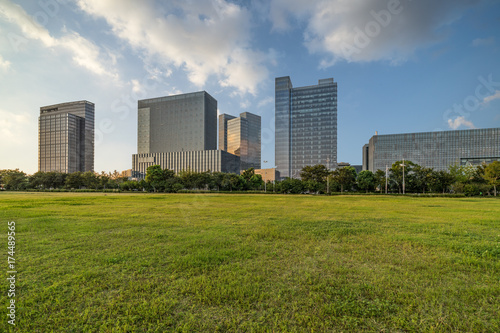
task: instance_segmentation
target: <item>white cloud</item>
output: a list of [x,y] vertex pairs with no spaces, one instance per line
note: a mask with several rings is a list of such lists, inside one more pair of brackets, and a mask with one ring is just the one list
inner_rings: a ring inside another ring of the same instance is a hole
[[418,48],[425,47],[444,40],[447,36],[447,27],[461,18],[466,8],[481,0],[426,0],[414,1],[384,0],[361,1],[345,0],[311,0],[307,1],[295,0],[273,0],[270,6],[270,18],[276,30],[291,28],[290,19],[306,22],[307,26],[304,35],[304,43],[311,53],[326,55],[321,63],[323,67],[328,67],[340,60],[346,60],[352,62],[364,62],[384,60],[397,64],[405,61],[412,57]]
[[19,114],[7,111],[0,109],[0,142],[7,142],[11,145],[18,146],[26,142],[26,135],[24,135],[26,128],[32,127],[33,120],[26,114]]
[[272,103],[273,101],[274,103],[274,98],[269,96],[265,98],[260,101],[259,102],[257,106],[260,108]]
[[466,120],[463,116],[459,116],[453,120],[452,119],[448,119],[448,125],[451,129],[455,130],[459,128],[460,126],[464,126],[470,128],[470,129],[474,129],[476,128],[474,124],[470,121]]
[[271,56],[252,49],[250,43],[250,13],[244,8],[224,0],[207,1],[203,0],[183,1],[178,0],[159,3],[154,1],[112,0],[78,0],[79,7],[85,12],[98,18],[104,18],[111,27],[114,34],[151,59],[156,59],[168,66],[173,65],[186,71],[189,79],[193,84],[202,87],[210,76],[215,75],[222,86],[235,87],[239,93],[256,93],[257,85],[268,77],[268,71],[265,64]]
[[485,39],[478,38],[473,40],[472,42],[472,46],[477,47],[486,46],[490,46],[495,44],[495,39],[494,37],[490,37],[488,38],[483,38]]
[[500,90],[496,90],[494,94],[483,99],[483,104],[486,104],[494,100],[499,99],[500,99]]
[[22,7],[8,0],[4,0],[0,9],[0,16],[2,16],[8,21],[17,25],[22,32],[24,38],[40,41],[46,48],[60,48],[69,52],[75,64],[84,68],[97,75],[105,75],[117,79],[118,77],[114,71],[109,69],[110,65],[117,60],[107,51],[107,59],[103,59],[104,55],[98,46],[75,32],[69,32],[64,29],[62,37],[58,38],[52,37],[48,30],[36,23],[25,11]]
[[11,64],[9,61],[3,59],[3,58],[0,54],[0,70],[4,70],[5,71],[9,69]]

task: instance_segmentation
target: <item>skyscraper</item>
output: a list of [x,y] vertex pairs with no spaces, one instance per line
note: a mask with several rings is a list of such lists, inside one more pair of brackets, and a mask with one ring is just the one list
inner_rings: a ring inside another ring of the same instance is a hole
[[56,171],[68,173],[79,171],[94,171],[94,104],[87,101],[78,101],[42,107],[40,108],[39,127],[39,144],[38,171]]
[[240,170],[245,170],[249,168],[260,169],[261,163],[261,117],[257,115],[248,112],[240,113],[240,117],[236,117],[225,114],[219,115],[219,149],[223,150],[240,157],[241,163]]
[[219,122],[218,126],[219,130],[219,149],[222,150],[227,151],[228,147],[228,135],[227,131],[228,121],[232,119],[235,119],[237,117],[230,115],[226,114],[222,114],[220,115],[219,116]]
[[204,150],[217,150],[217,101],[205,91],[142,100],[138,100],[138,153],[155,153]]
[[184,170],[199,172],[209,171],[216,172],[239,172],[240,161],[239,157],[217,149],[217,101],[205,91],[148,99],[138,101],[138,154],[132,155],[132,169],[133,177],[144,178],[148,167],[154,165],[159,165],[163,168],[173,170],[177,173]]
[[319,80],[318,85],[294,88],[289,76],[275,79],[275,154],[276,164],[282,178],[290,177],[298,178],[301,170],[304,166],[322,164],[331,168],[336,167],[337,161],[337,84],[332,78]]

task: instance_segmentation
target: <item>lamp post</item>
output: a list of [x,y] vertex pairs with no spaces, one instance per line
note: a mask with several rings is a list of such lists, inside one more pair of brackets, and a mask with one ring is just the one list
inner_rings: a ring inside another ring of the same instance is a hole
[[385,187],[385,194],[389,193],[388,192],[388,167],[386,164],[386,175],[385,180],[386,180],[385,184],[386,182]]
[[[265,187],[265,193],[267,193],[267,187],[266,184],[267,186],[267,181],[265,180],[264,179]],[[264,164],[269,162],[264,160],[263,162]]]
[[405,171],[404,173],[405,163],[404,159],[403,157],[403,162],[400,166],[404,167],[403,168],[403,194],[405,194]]
[[329,165],[330,159],[328,156],[327,161],[327,194],[329,194],[329,173],[330,169]]

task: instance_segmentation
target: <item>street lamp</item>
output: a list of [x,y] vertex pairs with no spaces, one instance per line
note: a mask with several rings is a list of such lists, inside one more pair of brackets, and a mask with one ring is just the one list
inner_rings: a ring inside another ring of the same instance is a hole
[[330,159],[328,156],[327,161],[327,194],[329,194],[329,173],[330,169],[329,165]]
[[[268,181],[264,180],[265,186],[265,193],[267,193],[267,182]],[[269,162],[264,160],[263,162],[264,164]]]
[[386,179],[385,190],[385,194],[387,194],[388,190],[388,167],[386,164],[386,174],[385,181]]
[[399,165],[403,167],[403,194],[405,194],[405,174],[404,170],[405,164],[404,157],[403,159],[403,163]]

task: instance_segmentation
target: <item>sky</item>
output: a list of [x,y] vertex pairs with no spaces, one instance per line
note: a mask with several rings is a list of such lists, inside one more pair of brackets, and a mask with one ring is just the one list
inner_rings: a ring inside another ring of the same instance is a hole
[[95,104],[95,171],[130,170],[132,154],[137,153],[137,100],[205,90],[218,101],[218,112],[237,116],[242,112],[251,112],[262,116],[262,153],[263,167],[274,167],[274,81],[276,77],[290,76],[294,87],[316,85],[320,79],[333,77],[338,84],[338,162],[361,164],[363,146],[375,134],[389,134],[459,129],[500,127],[500,0],[258,0],[252,1],[230,0],[42,0],[38,1],[0,0],[0,169],[20,169],[30,174],[37,171],[38,137],[38,119],[40,106],[87,99]]

